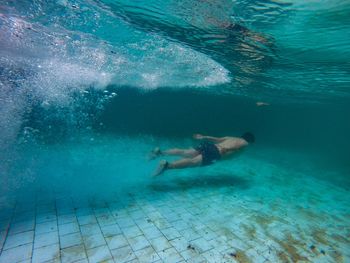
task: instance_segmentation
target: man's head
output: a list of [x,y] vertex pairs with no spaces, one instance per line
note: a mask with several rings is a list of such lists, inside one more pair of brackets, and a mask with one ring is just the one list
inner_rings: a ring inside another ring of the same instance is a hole
[[240,137],[242,138],[248,142],[249,143],[254,143],[255,141],[255,137],[252,133],[248,132],[246,132]]

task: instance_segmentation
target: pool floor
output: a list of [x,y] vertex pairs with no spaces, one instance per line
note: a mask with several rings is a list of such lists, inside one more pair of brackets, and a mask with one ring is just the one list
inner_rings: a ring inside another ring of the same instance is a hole
[[239,176],[228,173],[219,173],[215,175],[203,169],[199,173],[183,176],[166,175],[162,178],[152,179],[144,189],[128,189],[127,194],[116,194],[114,198],[107,200],[102,200],[92,197],[84,199],[65,195],[54,195],[50,198],[41,199],[39,194],[36,202],[20,201],[16,200],[0,218],[0,263],[33,262],[148,262],[340,262],[350,262],[350,196],[348,190],[317,178],[300,173],[293,172],[283,167],[256,159],[247,160],[243,159],[235,164],[241,167]]

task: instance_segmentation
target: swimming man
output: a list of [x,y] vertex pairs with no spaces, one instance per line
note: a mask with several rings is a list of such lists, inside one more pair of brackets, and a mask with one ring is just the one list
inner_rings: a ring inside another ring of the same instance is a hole
[[158,167],[153,176],[159,176],[164,172],[169,169],[180,169],[200,166],[204,166],[209,165],[223,158],[226,158],[231,156],[235,153],[247,146],[249,143],[253,143],[255,140],[254,134],[247,132],[240,137],[218,137],[206,136],[199,134],[193,135],[193,138],[199,140],[204,140],[197,147],[188,149],[179,149],[177,148],[161,151],[158,147],[153,150],[151,154],[151,159],[164,155],[178,155],[185,158],[170,163],[170,162],[163,160],[160,162]]

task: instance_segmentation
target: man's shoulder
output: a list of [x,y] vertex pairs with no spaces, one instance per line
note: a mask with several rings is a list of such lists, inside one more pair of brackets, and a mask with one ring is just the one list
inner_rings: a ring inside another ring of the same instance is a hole
[[226,136],[225,139],[227,140],[236,141],[240,141],[243,139],[239,137]]
[[233,143],[234,141],[235,146],[239,148],[243,147],[248,145],[248,142],[242,138],[238,137],[234,137],[232,140]]

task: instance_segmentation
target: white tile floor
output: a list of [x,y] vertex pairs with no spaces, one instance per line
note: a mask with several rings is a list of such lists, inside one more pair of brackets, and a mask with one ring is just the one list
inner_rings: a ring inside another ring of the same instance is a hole
[[187,185],[185,178],[169,183],[164,179],[151,183],[150,188],[127,196],[120,196],[105,202],[75,200],[70,197],[62,197],[50,200],[39,200],[35,203],[17,202],[12,211],[5,211],[0,218],[0,263],[31,262],[35,263],[62,262],[148,262],[258,262],[350,262],[350,196],[348,191],[319,180],[301,175],[288,176],[282,180],[280,175],[270,166],[270,172],[261,174],[248,170],[249,180],[225,177],[221,178],[204,177],[202,179],[191,178]]

